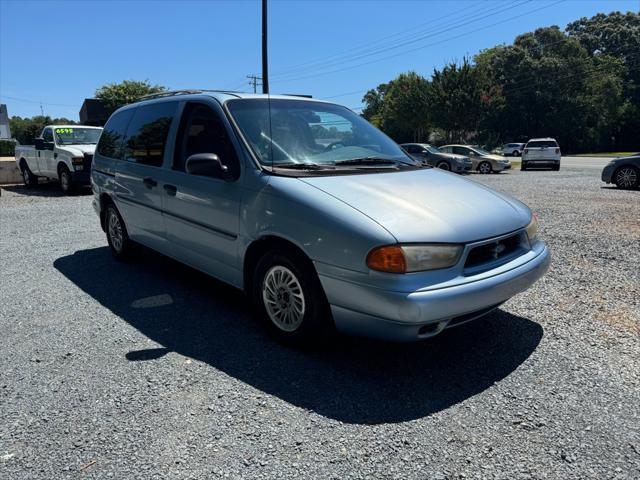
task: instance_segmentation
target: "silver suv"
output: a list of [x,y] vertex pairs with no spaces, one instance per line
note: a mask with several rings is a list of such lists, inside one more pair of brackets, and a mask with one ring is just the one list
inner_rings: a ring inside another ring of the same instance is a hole
[[521,164],[521,170],[526,170],[531,167],[540,168],[550,168],[555,171],[559,171],[561,159],[561,152],[558,144],[554,138],[538,138],[529,140],[525,146],[522,153]]
[[316,339],[335,326],[343,332],[406,341],[428,338],[447,328],[481,317],[535,282],[546,270],[550,261],[548,249],[537,235],[537,220],[528,207],[510,196],[412,159],[393,141],[354,112],[340,105],[303,98],[200,91],[164,93],[119,109],[109,119],[100,138],[92,166],[93,203],[113,254],[121,259],[131,253],[135,241],[244,290],[255,303],[270,330],[286,342],[304,342]]
[[510,156],[519,157],[521,154],[525,143],[509,143],[503,145],[502,150],[502,155],[506,156]]

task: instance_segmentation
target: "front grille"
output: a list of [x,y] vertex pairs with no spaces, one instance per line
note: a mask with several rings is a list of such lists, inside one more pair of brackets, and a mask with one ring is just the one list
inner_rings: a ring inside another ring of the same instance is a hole
[[86,171],[90,170],[92,163],[93,158],[93,154],[85,153],[84,156],[83,169]]
[[481,245],[475,247],[470,250],[467,256],[464,267],[470,273],[476,273],[496,267],[509,261],[525,251],[525,240],[523,237],[524,233],[520,233]]

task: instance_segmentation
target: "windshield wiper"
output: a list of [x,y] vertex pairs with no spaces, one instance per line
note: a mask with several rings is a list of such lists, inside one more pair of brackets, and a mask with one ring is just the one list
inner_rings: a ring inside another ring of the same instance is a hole
[[326,168],[330,168],[330,166],[326,166],[313,163],[286,163],[284,164],[273,164],[273,168],[297,169],[300,170],[316,170]]
[[393,160],[376,157],[361,157],[347,160],[337,161],[335,163],[336,166],[345,165],[395,165],[399,162]]

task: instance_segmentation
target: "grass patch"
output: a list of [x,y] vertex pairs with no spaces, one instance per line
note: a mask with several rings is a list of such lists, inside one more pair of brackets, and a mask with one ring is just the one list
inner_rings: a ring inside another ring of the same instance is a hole
[[639,152],[606,152],[602,153],[588,153],[578,154],[574,156],[581,157],[612,157],[610,158],[629,156],[635,154]]

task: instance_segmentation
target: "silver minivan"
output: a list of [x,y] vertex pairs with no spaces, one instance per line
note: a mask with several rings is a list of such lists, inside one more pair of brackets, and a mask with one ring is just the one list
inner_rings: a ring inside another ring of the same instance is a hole
[[97,147],[92,168],[93,203],[113,254],[121,259],[129,256],[135,243],[142,244],[243,290],[252,298],[272,332],[286,342],[311,342],[336,327],[340,331],[392,340],[411,341],[430,337],[447,328],[481,317],[535,282],[546,270],[550,261],[549,251],[537,235],[537,219],[524,204],[504,194],[458,176],[414,161],[393,141],[349,109],[331,103],[289,96],[269,96],[206,91],[167,92],[119,109],[108,120]]

